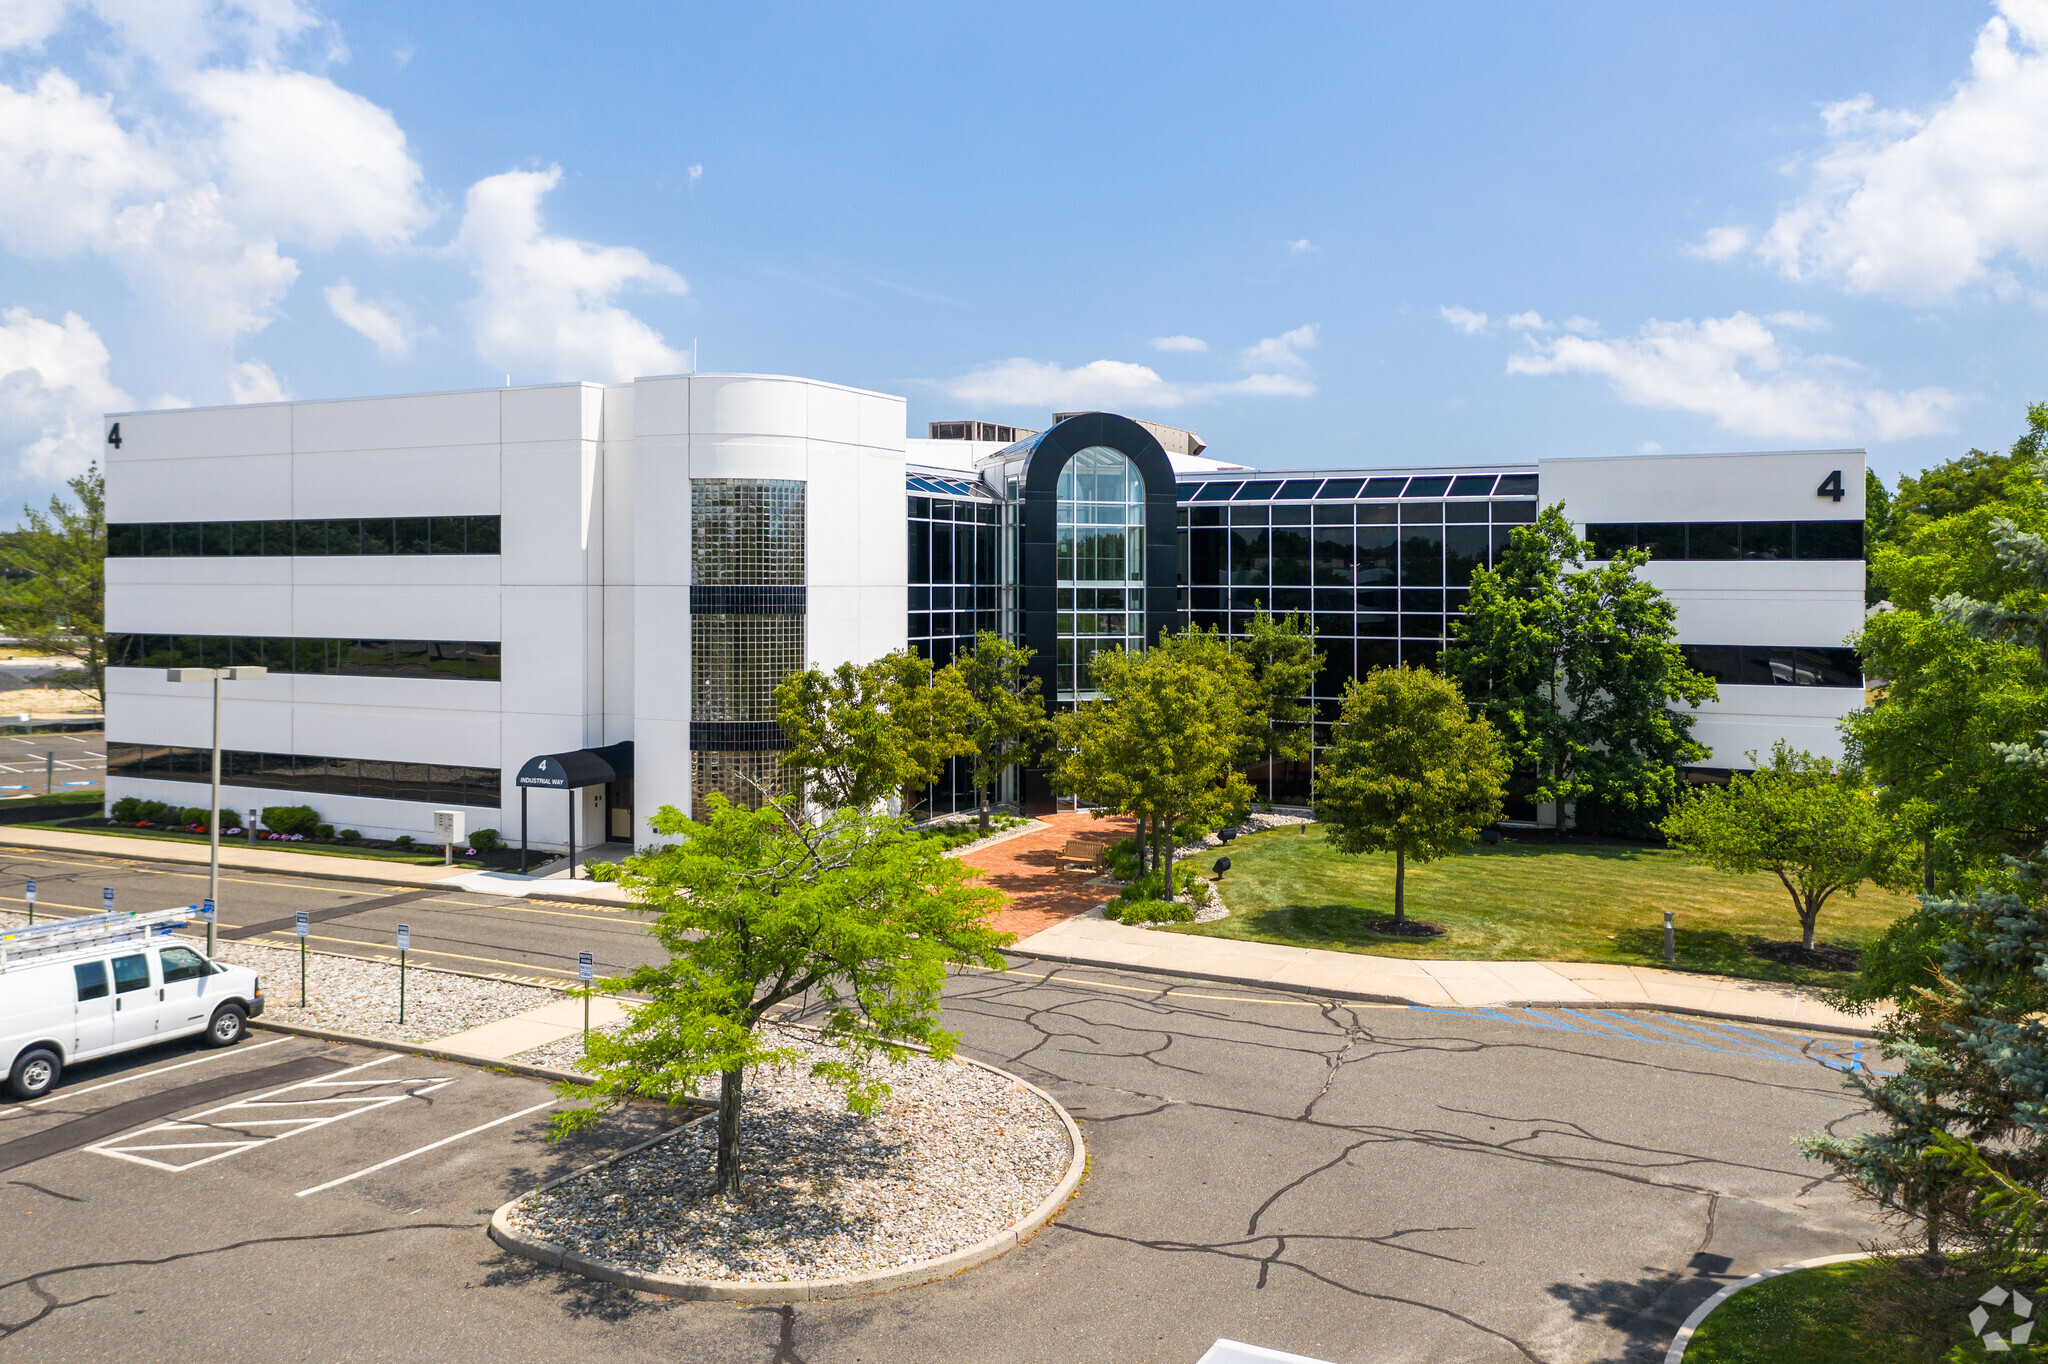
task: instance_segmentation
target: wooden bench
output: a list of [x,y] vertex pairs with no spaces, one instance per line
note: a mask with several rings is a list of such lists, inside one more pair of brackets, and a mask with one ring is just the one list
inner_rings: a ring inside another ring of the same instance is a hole
[[1062,864],[1075,863],[1092,866],[1103,862],[1107,849],[1117,840],[1097,835],[1085,835],[1070,838],[1060,851],[1058,859]]

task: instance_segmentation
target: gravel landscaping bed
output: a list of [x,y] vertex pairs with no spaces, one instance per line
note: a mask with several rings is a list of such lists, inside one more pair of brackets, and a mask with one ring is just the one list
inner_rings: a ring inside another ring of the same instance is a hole
[[[584,1046],[582,1034],[578,1034],[514,1055],[511,1059],[527,1065],[578,1073],[583,1058]],[[593,1033],[612,1033],[618,1031],[620,1025],[610,1024],[592,1028]]]
[[[883,1066],[892,1093],[871,1121],[847,1113],[840,1090],[808,1077],[808,1064],[749,1072],[742,1133],[743,1195],[735,1201],[710,1195],[717,1139],[713,1122],[698,1123],[654,1146],[522,1200],[507,1215],[514,1229],[578,1253],[654,1273],[723,1281],[775,1282],[857,1275],[906,1266],[964,1249],[1019,1222],[1038,1206],[1064,1176],[1071,1154],[1064,1122],[1034,1091],[986,1070],[912,1054],[901,1066]],[[784,1030],[778,1040],[816,1057],[826,1053],[802,1031]]]
[[[559,991],[545,987],[484,979],[409,965],[406,972],[406,1022],[398,1026],[398,969],[396,964],[313,952],[307,954],[307,1008],[299,1008],[299,953],[296,949],[225,940],[217,942],[217,959],[256,970],[263,983],[266,1005],[263,1020],[348,1032],[390,1040],[426,1042],[553,1003],[564,997]],[[13,926],[27,922],[25,913],[0,910],[0,925]],[[201,945],[205,934],[188,931],[177,936]]]
[[222,960],[256,970],[263,981],[266,1006],[263,1020],[362,1034],[392,1041],[427,1042],[560,1001],[562,992],[544,987],[477,978],[408,965],[406,975],[405,1024],[398,1025],[398,969],[396,964],[309,952],[307,959],[307,1008],[299,1008],[298,950],[223,940],[215,954]]

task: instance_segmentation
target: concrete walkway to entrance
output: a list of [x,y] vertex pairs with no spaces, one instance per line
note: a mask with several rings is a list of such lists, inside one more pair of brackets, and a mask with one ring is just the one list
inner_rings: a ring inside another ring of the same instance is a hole
[[1098,913],[1066,917],[1020,940],[1010,952],[1044,961],[1129,969],[1243,984],[1285,988],[1312,994],[1452,1008],[1478,1008],[1533,1005],[1583,1009],[1609,1007],[1650,1008],[1867,1035],[1880,1019],[1872,1015],[1849,1015],[1825,1005],[1817,991],[1804,987],[1618,964],[1523,961],[1417,960],[1234,940],[1127,926],[1106,920]]

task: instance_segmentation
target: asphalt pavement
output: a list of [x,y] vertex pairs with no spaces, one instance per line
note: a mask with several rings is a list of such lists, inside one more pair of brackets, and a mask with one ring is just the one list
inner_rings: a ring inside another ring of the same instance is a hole
[[[1339,1006],[1290,995],[1021,962],[1008,974],[963,973],[946,990],[947,1018],[969,1053],[1043,1084],[1077,1116],[1090,1149],[1090,1177],[1057,1221],[1012,1253],[941,1283],[874,1297],[772,1309],[686,1303],[623,1292],[504,1256],[483,1235],[490,1209],[536,1182],[654,1129],[656,1114],[635,1114],[565,1148],[544,1140],[552,1092],[537,1082],[429,1060],[260,1034],[224,1053],[179,1043],[73,1071],[50,1103],[0,1111],[0,1356],[50,1361],[141,1358],[732,1361],[839,1364],[855,1361],[1156,1361],[1191,1364],[1220,1336],[1348,1364],[1653,1361],[1691,1305],[1735,1277],[1796,1258],[1857,1248],[1872,1228],[1838,1181],[1793,1149],[1794,1137],[1856,1121],[1838,1068],[1865,1060],[1849,1041],[1657,1016]],[[499,930],[539,939],[539,921],[497,919]]]
[[[277,945],[296,945],[293,913],[306,909],[314,919],[308,942],[312,949],[396,960],[395,929],[401,921],[412,926],[410,961],[418,965],[558,984],[576,980],[578,952],[591,951],[600,972],[611,972],[659,958],[639,911],[599,901],[516,899],[452,891],[394,890],[390,885],[223,868],[218,931],[229,938],[246,937]],[[27,881],[36,880],[38,915],[100,913],[104,888],[114,889],[116,909],[147,910],[199,903],[208,893],[206,866],[0,846],[0,908],[25,909]]]

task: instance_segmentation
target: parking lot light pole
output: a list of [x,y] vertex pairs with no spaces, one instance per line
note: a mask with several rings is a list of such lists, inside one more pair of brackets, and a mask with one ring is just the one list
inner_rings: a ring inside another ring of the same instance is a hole
[[207,957],[214,958],[216,948],[216,920],[220,903],[219,884],[219,845],[221,766],[221,681],[259,681],[268,675],[265,667],[238,666],[225,668],[175,668],[167,670],[167,680],[173,683],[212,682],[211,804],[208,824],[210,847],[209,900],[215,907],[215,914],[207,923]]

